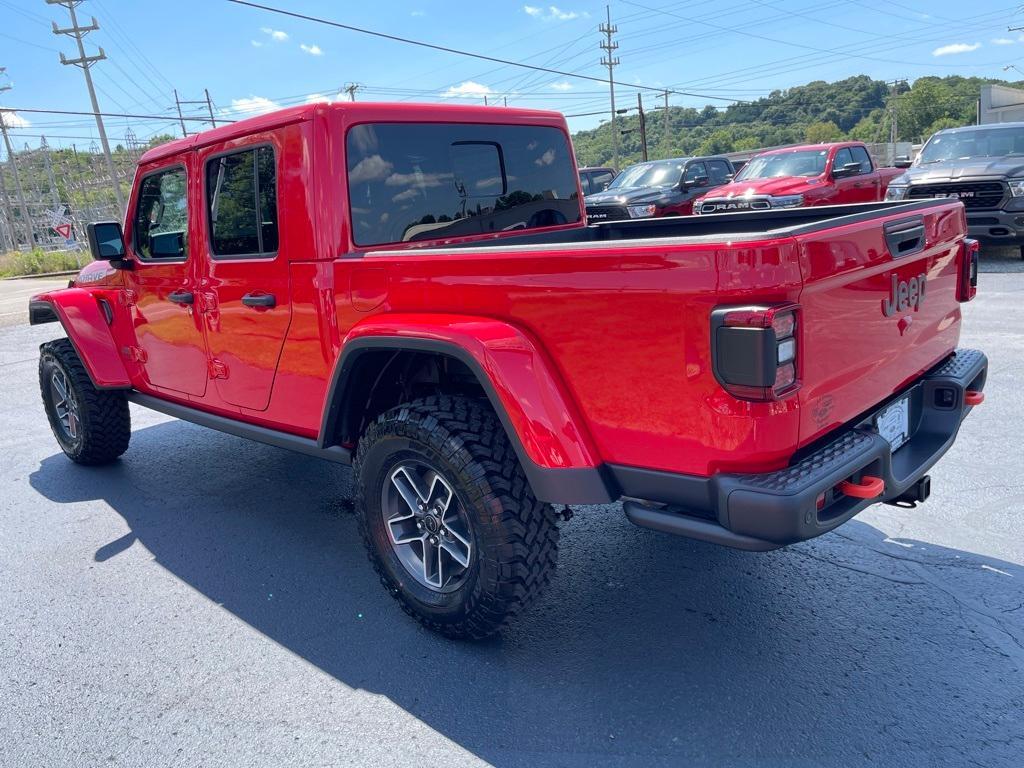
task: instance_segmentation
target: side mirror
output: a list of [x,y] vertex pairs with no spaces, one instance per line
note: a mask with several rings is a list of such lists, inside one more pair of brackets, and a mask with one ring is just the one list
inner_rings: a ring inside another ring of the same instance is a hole
[[907,156],[897,156],[894,161],[894,167],[904,169],[912,167],[912,160]]
[[730,173],[725,176],[726,183],[730,183],[734,180],[735,174]]
[[98,222],[88,224],[86,229],[90,251],[94,260],[108,260],[114,269],[133,269],[133,262],[126,258],[126,251],[120,222]]
[[709,177],[705,176],[699,176],[692,179],[683,181],[681,186],[684,188],[689,188],[707,186],[710,182]]

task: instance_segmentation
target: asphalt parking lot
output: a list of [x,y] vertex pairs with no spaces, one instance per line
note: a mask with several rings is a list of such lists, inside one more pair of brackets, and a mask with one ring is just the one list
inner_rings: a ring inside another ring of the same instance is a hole
[[5,766],[336,765],[749,765],[1019,766],[1024,752],[1024,421],[1024,274],[1008,259],[986,262],[979,299],[967,306],[963,345],[983,348],[992,360],[985,404],[971,414],[956,445],[933,471],[933,498],[919,510],[873,507],[832,535],[766,555],[736,552],[632,527],[617,505],[581,508],[564,529],[559,573],[545,598],[502,637],[474,645],[437,638],[404,617],[372,576],[350,512],[347,470],[135,409],[132,448],[118,464],[101,470],[76,467],[62,456],[43,417],[36,378],[37,344],[57,334],[57,326],[0,328],[0,441],[0,764]]

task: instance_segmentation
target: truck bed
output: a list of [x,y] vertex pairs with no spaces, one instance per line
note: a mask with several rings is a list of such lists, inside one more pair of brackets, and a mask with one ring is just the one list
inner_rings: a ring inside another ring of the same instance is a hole
[[913,214],[934,208],[934,199],[902,202],[881,202],[688,216],[616,221],[592,224],[588,226],[518,235],[503,233],[493,243],[477,240],[440,245],[436,241],[423,244],[411,243],[401,248],[390,248],[366,251],[365,256],[393,256],[421,248],[433,251],[455,249],[469,249],[487,251],[494,249],[531,248],[537,246],[579,246],[592,247],[612,241],[620,245],[622,240],[685,239],[691,242],[710,242],[728,234],[731,242],[807,234],[833,227],[865,222],[899,213]]

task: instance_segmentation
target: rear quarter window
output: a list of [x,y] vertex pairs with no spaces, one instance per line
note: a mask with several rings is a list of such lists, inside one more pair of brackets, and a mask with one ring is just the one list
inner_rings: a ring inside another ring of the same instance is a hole
[[576,174],[567,137],[560,129],[543,127],[460,124],[422,124],[378,123],[352,126],[346,140],[349,195],[355,244],[365,246],[520,230],[579,222],[580,218]]

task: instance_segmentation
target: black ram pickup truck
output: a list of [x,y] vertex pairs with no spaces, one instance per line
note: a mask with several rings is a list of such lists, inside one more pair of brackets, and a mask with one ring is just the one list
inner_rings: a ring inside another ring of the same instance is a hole
[[585,199],[587,218],[592,223],[615,220],[687,215],[691,214],[694,201],[714,188],[729,183],[735,171],[730,161],[723,157],[684,157],[638,163],[623,170],[603,191],[587,195]]
[[1018,122],[948,129],[937,132],[927,141],[915,163],[902,175],[892,180],[887,191],[886,200],[937,198],[959,199],[965,206],[969,236],[985,244],[1019,246],[1024,260],[1024,122]]

